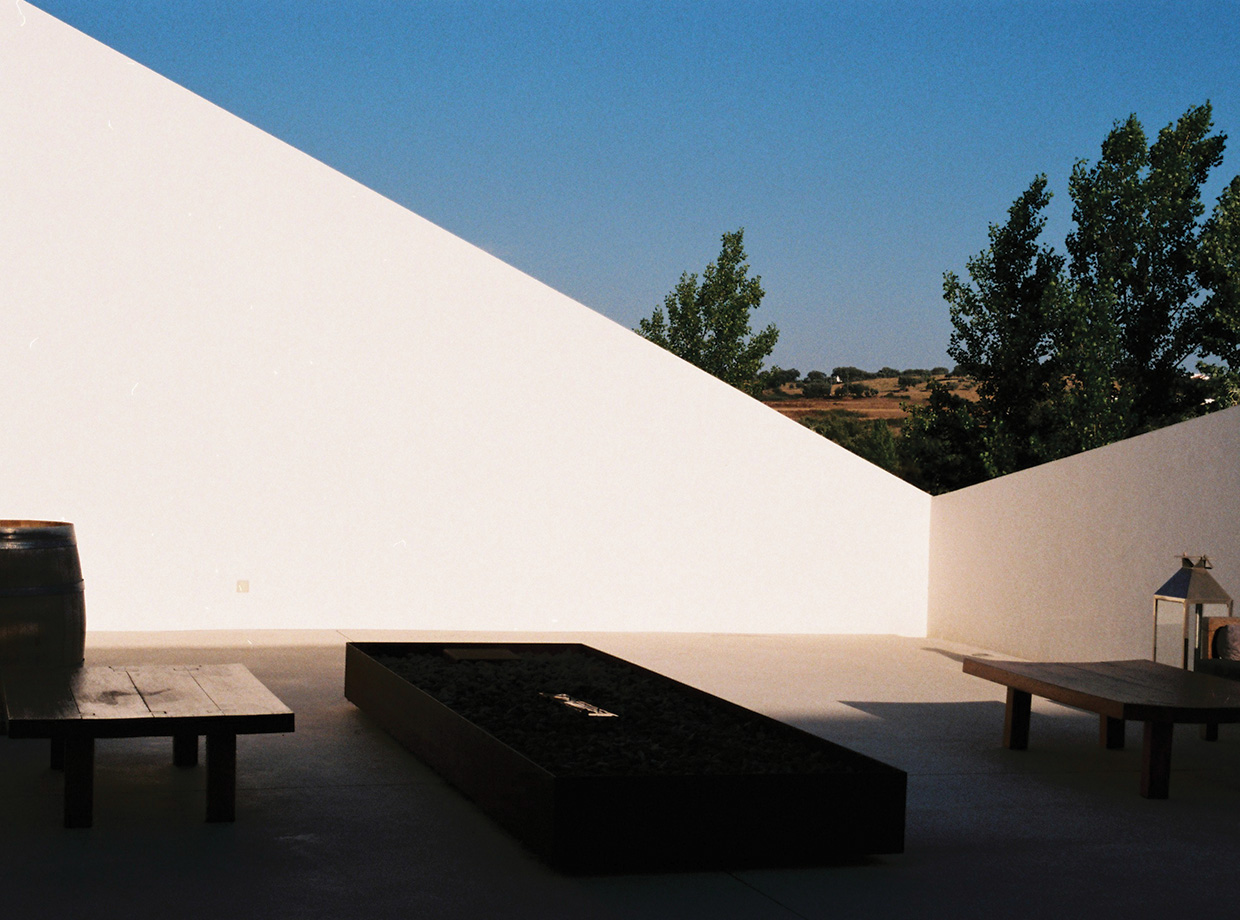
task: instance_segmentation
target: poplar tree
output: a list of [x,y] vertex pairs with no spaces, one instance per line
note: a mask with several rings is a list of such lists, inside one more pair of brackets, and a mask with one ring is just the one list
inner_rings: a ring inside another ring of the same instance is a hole
[[1203,361],[1200,367],[1219,383],[1215,396],[1221,406],[1240,404],[1240,176],[1236,176],[1221,195],[1211,216],[1202,232],[1198,271],[1210,293],[1203,303],[1206,322],[1204,341],[1206,355],[1222,361]]
[[[1227,137],[1213,130],[1211,106],[1192,107],[1150,143],[1135,115],[1117,123],[1104,140],[1098,162],[1078,161],[1069,181],[1074,226],[1066,239],[1067,259],[1039,242],[1049,195],[1042,175],[1011,206],[1006,224],[991,227],[989,248],[967,262],[968,283],[948,271],[943,285],[954,327],[948,352],[977,384],[979,400],[970,404],[944,391],[912,414],[903,445],[907,460],[919,467],[922,486],[939,492],[1126,438],[1240,400],[1240,176],[1230,181],[1207,219],[1201,189],[1222,159]],[[1193,377],[1188,364],[1211,356],[1222,362],[1199,364],[1213,379]]]
[[696,273],[683,273],[675,288],[665,298],[662,308],[656,307],[651,317],[641,320],[635,332],[733,386],[747,390],[753,387],[763,363],[773,350],[779,334],[773,323],[755,334],[750,331],[751,313],[758,308],[764,295],[760,276],[750,277],[743,244],[743,227],[734,232],[723,234],[721,252],[716,261],[709,263],[699,279]]
[[1104,141],[1098,163],[1078,162],[1069,181],[1075,228],[1067,237],[1071,280],[1083,299],[1108,302],[1118,339],[1113,371],[1117,385],[1132,401],[1132,433],[1153,429],[1197,413],[1203,393],[1190,383],[1184,363],[1207,347],[1203,340],[1210,310],[1205,300],[1210,288],[1228,279],[1213,277],[1202,251],[1205,208],[1200,191],[1212,170],[1222,162],[1227,136],[1212,133],[1212,111],[1208,103],[1188,109],[1176,122],[1163,128],[1152,145],[1134,114],[1115,126]]
[[948,350],[961,372],[975,380],[980,400],[973,408],[979,427],[979,459],[990,477],[1038,463],[1054,452],[1057,435],[1056,414],[1051,407],[1063,388],[1062,370],[1055,359],[1056,328],[1060,320],[1064,258],[1038,241],[1045,224],[1044,210],[1050,199],[1045,175],[1039,175],[1009,209],[1007,223],[989,228],[989,248],[967,261],[969,284],[950,271],[944,275],[944,296],[949,305],[953,330]]

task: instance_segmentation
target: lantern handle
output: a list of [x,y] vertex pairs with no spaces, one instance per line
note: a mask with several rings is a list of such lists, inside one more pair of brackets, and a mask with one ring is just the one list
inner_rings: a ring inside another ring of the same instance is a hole
[[1187,553],[1178,554],[1183,568],[1191,568],[1212,569],[1212,564],[1207,555],[1201,555],[1195,563],[1193,558]]

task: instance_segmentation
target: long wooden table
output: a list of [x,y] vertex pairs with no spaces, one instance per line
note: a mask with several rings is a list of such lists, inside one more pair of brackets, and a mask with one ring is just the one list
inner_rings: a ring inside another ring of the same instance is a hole
[[1240,682],[1143,660],[1062,663],[1007,661],[969,657],[964,660],[963,672],[1008,686],[1003,741],[1005,747],[1019,751],[1028,748],[1031,699],[1034,695],[1100,715],[1100,740],[1106,748],[1123,748],[1125,721],[1143,721],[1144,731],[1140,794],[1148,798],[1168,797],[1173,730],[1175,723],[1197,723],[1214,730],[1202,735],[1212,741],[1219,723],[1240,722]]
[[207,821],[233,821],[235,816],[236,734],[294,731],[294,714],[241,664],[216,665],[97,667],[50,670],[6,668],[3,674],[3,696],[10,738],[50,738],[52,766],[65,772],[64,826],[90,827],[93,819],[94,746],[97,738],[169,736],[173,739],[173,761],[178,766],[196,766],[198,759],[198,736],[206,736],[207,786]]

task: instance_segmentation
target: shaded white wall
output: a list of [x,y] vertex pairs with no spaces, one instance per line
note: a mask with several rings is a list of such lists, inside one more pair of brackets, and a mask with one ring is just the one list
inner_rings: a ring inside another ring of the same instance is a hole
[[1028,658],[1074,660],[1150,657],[1153,594],[1179,567],[1178,553],[1207,554],[1216,566],[1213,574],[1232,597],[1240,597],[1240,408],[1234,408],[934,498],[932,508],[928,634]]
[[930,498],[468,244],[25,4],[8,4],[0,16],[0,516],[66,519],[77,524],[91,628],[364,627],[925,633]]

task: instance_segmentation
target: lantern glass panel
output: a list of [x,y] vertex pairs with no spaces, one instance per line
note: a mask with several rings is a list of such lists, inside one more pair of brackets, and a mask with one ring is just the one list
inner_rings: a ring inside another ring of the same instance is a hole
[[1158,599],[1155,603],[1155,661],[1177,667],[1183,667],[1185,658],[1184,634],[1185,630],[1185,605],[1181,602]]

